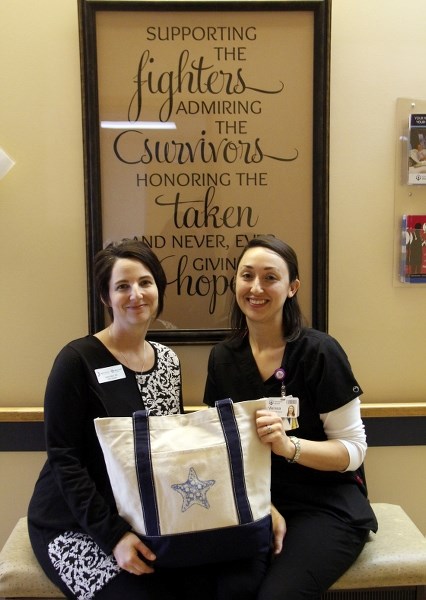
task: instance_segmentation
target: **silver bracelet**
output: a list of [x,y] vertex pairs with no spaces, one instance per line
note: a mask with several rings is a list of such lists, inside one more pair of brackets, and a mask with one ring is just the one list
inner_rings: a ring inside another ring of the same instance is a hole
[[289,440],[294,444],[295,448],[295,453],[292,459],[287,458],[286,460],[290,463],[295,463],[299,460],[301,452],[301,445],[300,441],[297,437],[291,436],[290,435]]

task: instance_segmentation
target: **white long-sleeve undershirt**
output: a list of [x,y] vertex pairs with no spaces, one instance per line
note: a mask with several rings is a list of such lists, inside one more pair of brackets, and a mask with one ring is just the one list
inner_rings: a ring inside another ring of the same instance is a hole
[[339,440],[347,448],[350,459],[349,464],[345,471],[353,471],[360,467],[365,458],[367,448],[367,444],[364,424],[361,418],[360,405],[360,398],[355,398],[354,400],[335,410],[325,413],[320,414],[320,418],[323,424],[325,433],[328,439]]

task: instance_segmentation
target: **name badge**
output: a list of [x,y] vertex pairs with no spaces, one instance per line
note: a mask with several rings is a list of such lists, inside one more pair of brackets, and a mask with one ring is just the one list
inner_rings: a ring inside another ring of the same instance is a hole
[[98,381],[100,384],[120,379],[126,378],[124,370],[121,364],[117,364],[119,365],[115,365],[99,369],[95,369],[95,373]]
[[285,399],[281,397],[269,397],[266,401],[266,407],[267,409],[275,412],[281,417],[285,416],[287,411],[286,410]]
[[266,399],[266,408],[275,412],[283,419],[283,429],[287,431],[288,430],[299,428],[298,420],[299,414],[299,398],[290,395],[283,397],[270,397]]

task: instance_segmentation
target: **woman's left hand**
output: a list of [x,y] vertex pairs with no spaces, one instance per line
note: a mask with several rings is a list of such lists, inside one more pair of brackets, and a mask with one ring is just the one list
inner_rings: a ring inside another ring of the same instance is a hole
[[[298,463],[310,468],[325,471],[338,471],[343,472],[348,468],[350,457],[347,449],[343,442],[338,439],[329,439],[321,441],[308,440],[304,438],[298,440],[301,445],[301,454],[299,449]],[[277,413],[264,409],[256,411],[256,427],[258,436],[263,444],[271,444],[271,449],[274,454],[280,455],[290,461],[295,457],[296,447],[287,435],[283,425],[283,420]]]

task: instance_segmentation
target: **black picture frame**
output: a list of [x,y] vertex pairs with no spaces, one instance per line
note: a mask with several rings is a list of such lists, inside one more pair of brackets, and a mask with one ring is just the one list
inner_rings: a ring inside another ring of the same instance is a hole
[[[103,13],[108,13],[113,18],[126,17],[126,13],[159,13],[170,26],[177,14],[198,13],[201,20],[207,17],[206,13],[227,14],[239,19],[245,14],[256,20],[257,16],[270,16],[272,23],[279,16],[294,14],[310,15],[312,19],[312,96],[309,100],[312,114],[310,173],[311,184],[309,196],[306,200],[310,214],[310,227],[302,234],[309,237],[311,272],[310,314],[306,315],[311,326],[327,332],[328,320],[328,219],[329,121],[329,79],[331,0],[296,1],[258,1],[240,2],[232,0],[218,3],[203,1],[126,1],[78,0],[81,70],[86,231],[89,332],[93,333],[104,328],[107,316],[94,288],[93,267],[93,257],[105,244],[103,229],[103,208],[102,165],[101,152],[99,70],[98,40],[100,36],[98,17]],[[230,329],[222,324],[205,327],[200,325],[150,330],[148,338],[170,344],[209,344],[223,339]]]

